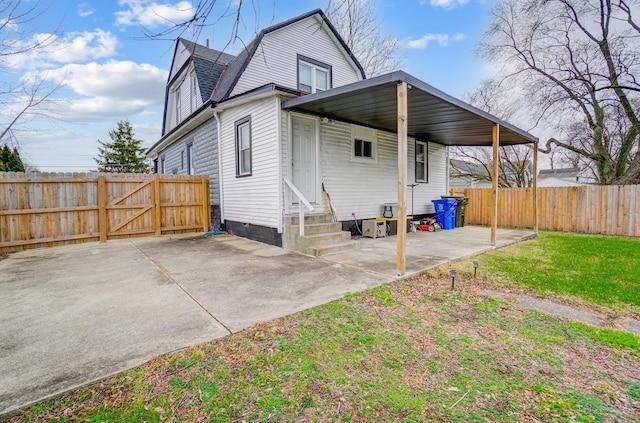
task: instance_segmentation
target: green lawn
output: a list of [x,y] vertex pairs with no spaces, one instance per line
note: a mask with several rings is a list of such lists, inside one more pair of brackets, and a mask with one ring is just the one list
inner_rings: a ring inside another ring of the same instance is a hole
[[544,295],[550,294],[577,297],[599,305],[622,309],[631,305],[637,310],[640,309],[640,239],[542,232],[537,239],[522,243],[481,256],[478,260],[482,262],[482,273],[494,276],[504,276],[508,283],[533,290]]
[[287,317],[253,327],[242,332],[174,354],[160,357],[134,370],[34,406],[7,420],[11,422],[34,421],[103,421],[322,422],[475,422],[572,421],[581,422],[640,421],[640,338],[629,333],[565,321],[479,294],[479,289],[493,283],[516,285],[547,293],[570,295],[617,307],[638,303],[638,279],[634,277],[640,244],[637,240],[544,233],[540,238],[482,255],[479,279],[470,278],[470,261],[455,264],[461,271],[455,292],[443,270],[392,283]]

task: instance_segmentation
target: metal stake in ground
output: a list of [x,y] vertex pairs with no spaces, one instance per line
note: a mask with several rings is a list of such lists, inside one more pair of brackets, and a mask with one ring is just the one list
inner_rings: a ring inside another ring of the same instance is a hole
[[452,282],[451,289],[454,290],[455,288],[455,280],[457,273],[458,272],[454,269],[453,268],[450,272],[451,278],[452,278]]

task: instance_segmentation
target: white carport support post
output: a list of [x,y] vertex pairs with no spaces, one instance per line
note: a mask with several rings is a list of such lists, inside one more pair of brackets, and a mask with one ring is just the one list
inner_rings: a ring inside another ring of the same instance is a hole
[[491,221],[491,246],[496,246],[496,238],[498,214],[498,175],[499,153],[500,126],[498,124],[494,124],[492,130],[493,155],[492,170],[492,193],[493,199]]
[[404,275],[406,270],[406,256],[405,252],[407,227],[406,210],[406,200],[407,160],[407,133],[408,129],[407,122],[407,103],[408,87],[406,81],[397,85],[397,113],[398,155],[398,185],[397,189],[398,201],[397,242],[396,269],[398,276]]

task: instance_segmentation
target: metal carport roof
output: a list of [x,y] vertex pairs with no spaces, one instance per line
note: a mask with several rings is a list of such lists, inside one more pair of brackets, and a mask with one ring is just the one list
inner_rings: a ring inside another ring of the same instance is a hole
[[301,111],[328,118],[362,125],[397,133],[397,85],[405,81],[410,87],[408,94],[408,135],[416,138],[423,139],[449,146],[492,146],[492,128],[494,124],[500,125],[500,145],[510,145],[532,143],[537,143],[538,139],[525,131],[443,92],[428,84],[402,71],[394,72],[315,94],[308,95],[285,101],[283,105],[284,109]]

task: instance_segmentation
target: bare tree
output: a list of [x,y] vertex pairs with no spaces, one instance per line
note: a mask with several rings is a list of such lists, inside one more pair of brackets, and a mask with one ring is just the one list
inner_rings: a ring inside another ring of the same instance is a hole
[[380,27],[375,6],[370,0],[327,0],[327,15],[348,46],[362,65],[368,78],[398,69],[404,59],[399,54],[400,43],[397,38],[383,35],[380,31]]
[[37,20],[45,12],[38,9],[38,4],[16,0],[0,0],[0,72],[6,75],[0,84],[0,137],[0,141],[18,147],[18,141],[16,135],[16,129],[25,123],[30,117],[41,114],[40,106],[49,101],[52,95],[61,85],[51,86],[45,83],[44,79],[30,78],[15,74],[9,63],[14,60],[18,60],[50,45],[55,39],[55,31],[49,34],[35,36],[24,29]]
[[501,65],[499,76],[494,79],[499,84],[507,83],[519,88],[527,102],[518,106],[527,110],[538,127],[552,128],[556,135],[549,138],[542,152],[548,152],[553,144],[571,152],[590,168],[599,184],[627,184],[640,180],[640,113],[639,104],[640,84],[637,79],[640,74],[640,27],[635,19],[640,7],[637,1],[617,0],[502,0],[492,10],[492,22],[486,34],[486,41],[480,44],[480,52],[490,61]]
[[[533,151],[529,145],[501,146],[500,159],[498,166],[498,184],[502,187],[529,187],[532,183],[532,176]],[[488,79],[481,82],[480,86],[468,96],[467,101],[473,105],[504,120],[518,120],[519,111],[511,101],[513,87],[505,83],[501,84],[494,79]],[[492,153],[488,148],[474,147],[457,147],[451,152],[454,159],[450,161],[452,170],[451,176],[465,179],[474,182],[492,180]]]

